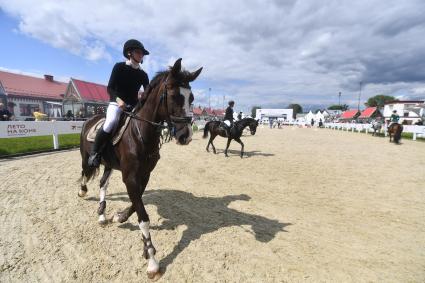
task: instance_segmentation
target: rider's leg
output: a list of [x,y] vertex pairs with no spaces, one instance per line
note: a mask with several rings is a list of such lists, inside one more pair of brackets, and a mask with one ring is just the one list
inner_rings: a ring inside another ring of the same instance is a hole
[[224,121],[225,127],[225,129],[227,137],[230,137],[231,132],[231,128],[232,124],[231,121],[227,120]]
[[109,139],[113,130],[116,126],[118,122],[120,115],[122,112],[121,108],[119,108],[117,103],[111,102],[108,107],[106,115],[106,119],[104,124],[102,128],[98,132],[95,139],[94,143],[92,147],[92,151],[88,160],[88,165],[91,167],[99,167],[101,160],[101,152],[106,143]]

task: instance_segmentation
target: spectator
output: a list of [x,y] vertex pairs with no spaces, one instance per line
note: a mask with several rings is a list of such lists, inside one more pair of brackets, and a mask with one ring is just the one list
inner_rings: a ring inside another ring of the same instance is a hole
[[9,111],[10,110],[6,109],[3,103],[0,103],[0,121],[10,121],[10,119],[12,115]]

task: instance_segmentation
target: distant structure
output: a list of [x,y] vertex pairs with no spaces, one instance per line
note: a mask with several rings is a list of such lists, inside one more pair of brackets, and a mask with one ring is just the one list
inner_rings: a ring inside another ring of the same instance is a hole
[[255,119],[259,119],[261,123],[269,123],[270,120],[285,121],[292,121],[293,119],[293,109],[257,109],[256,111],[256,115]]

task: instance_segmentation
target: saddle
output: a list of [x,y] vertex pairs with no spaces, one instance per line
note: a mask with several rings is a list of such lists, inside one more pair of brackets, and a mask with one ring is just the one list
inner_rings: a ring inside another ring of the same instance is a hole
[[[119,142],[122,137],[123,134],[127,127],[130,120],[129,116],[122,113],[120,117],[119,122],[117,127],[112,134],[112,138],[111,140],[113,145],[115,145]],[[103,125],[106,119],[107,118],[102,118],[90,128],[87,135],[87,141],[92,142],[94,142],[94,140],[98,131]]]
[[228,131],[229,131],[231,135],[235,133],[233,133],[234,131],[234,125],[229,127],[228,125],[223,122],[225,121],[221,121],[219,127],[220,128],[226,132],[227,135]]

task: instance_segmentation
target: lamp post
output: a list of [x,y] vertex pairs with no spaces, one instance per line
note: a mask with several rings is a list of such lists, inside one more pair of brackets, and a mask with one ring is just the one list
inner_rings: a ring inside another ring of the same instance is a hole
[[339,101],[338,105],[341,106],[340,101],[341,96],[341,92],[339,92],[338,98],[339,96]]
[[358,106],[358,112],[360,110],[359,106],[360,108],[360,99],[361,95],[362,81],[360,81],[359,86],[360,86],[359,89]]
[[211,88],[209,88],[209,109],[211,109],[211,104],[210,103],[211,101],[210,100]]

